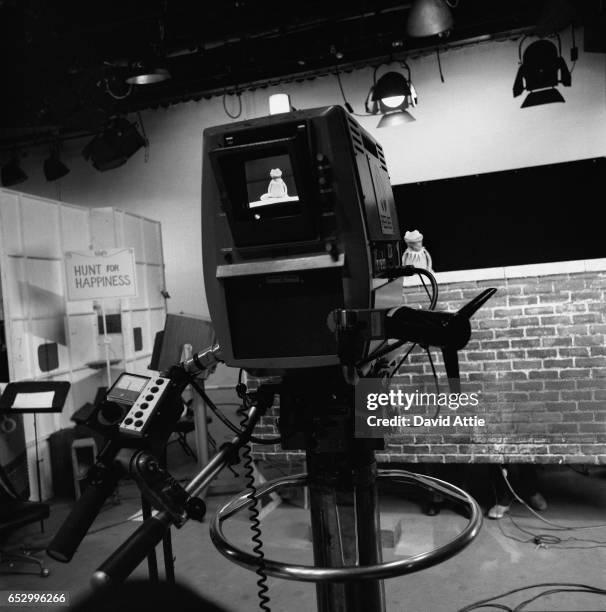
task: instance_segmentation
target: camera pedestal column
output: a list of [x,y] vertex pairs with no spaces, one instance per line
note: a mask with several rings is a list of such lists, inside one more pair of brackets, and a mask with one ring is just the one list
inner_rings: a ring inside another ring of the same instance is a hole
[[[307,461],[314,557],[315,566],[332,567],[380,564],[382,559],[379,513],[376,484],[376,464],[373,451],[364,447],[363,443],[354,443],[348,453],[321,453],[307,452]],[[365,580],[336,583],[317,583],[318,612],[385,612],[385,599],[383,582],[379,580]]]

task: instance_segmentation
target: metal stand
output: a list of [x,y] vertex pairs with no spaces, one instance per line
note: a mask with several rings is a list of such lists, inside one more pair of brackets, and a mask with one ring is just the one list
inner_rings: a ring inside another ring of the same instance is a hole
[[[258,488],[258,496],[267,495],[284,486],[296,485],[314,487],[316,500],[312,508],[312,521],[314,525],[314,553],[334,564],[321,566],[294,565],[264,558],[264,572],[271,576],[296,581],[315,582],[318,586],[318,610],[325,612],[357,611],[376,612],[386,610],[381,580],[408,574],[425,569],[452,557],[469,545],[478,534],[482,523],[482,512],[476,501],[466,492],[447,482],[431,477],[399,470],[381,470],[376,477],[402,484],[415,485],[438,492],[448,499],[467,508],[469,523],[455,538],[435,549],[400,560],[380,563],[347,565],[339,558],[338,551],[343,549],[343,523],[340,512],[334,511],[343,505],[338,498],[338,490],[329,480],[318,473],[319,465],[314,461],[315,476],[304,474],[283,477],[269,482]],[[356,510],[362,513],[356,516],[358,559],[374,557],[379,531],[376,516],[376,499],[373,493],[372,464],[365,476],[371,476],[370,480],[358,480],[365,472],[361,463],[355,467],[353,480],[356,497]],[[258,558],[253,554],[236,546],[227,539],[223,532],[223,522],[248,506],[250,502],[247,492],[228,502],[218,510],[211,523],[211,539],[220,552],[230,560],[255,572],[258,566]]]
[[[155,547],[147,554],[148,572],[150,582],[157,583],[159,579],[158,572],[158,567]],[[142,494],[141,499],[142,515],[143,521],[147,521],[151,516],[151,505]]]
[[163,555],[165,571],[165,581],[170,584],[174,584],[175,582],[174,558],[173,556],[171,531],[169,527],[163,539]]
[[[208,430],[206,416],[206,404],[198,393],[193,393],[191,407],[194,417],[194,431],[196,447],[196,460],[200,469],[208,464],[209,459],[208,436]],[[193,352],[191,344],[184,344],[182,348],[181,357],[181,362],[191,359]],[[182,446],[187,454],[188,452],[182,444]],[[200,382],[203,388],[203,381]]]
[[198,466],[201,468],[208,464],[210,455],[208,445],[208,430],[206,405],[196,392],[192,399],[192,408],[194,416],[195,427],[194,431]]
[[[38,501],[42,503],[41,478],[40,467],[39,448],[38,444],[37,423],[37,417],[36,412],[33,413],[34,427],[35,450],[36,468],[36,472],[38,495]],[[42,518],[40,521],[41,533],[44,533],[44,521]]]
[[[376,485],[376,464],[371,450],[356,456],[329,454],[314,455],[308,451],[307,456],[311,517],[315,565],[327,567],[341,567],[357,565],[376,565],[382,560]],[[385,599],[383,582],[378,580],[367,580],[362,583],[358,582],[317,584],[318,612],[385,612]]]
[[[281,563],[263,558],[263,572],[270,576],[316,583],[318,612],[386,612],[386,605],[383,579],[402,575],[423,569],[455,554],[470,543],[477,534],[482,521],[479,506],[468,494],[447,483],[402,471],[378,472],[374,453],[378,445],[376,440],[354,438],[355,417],[349,388],[340,381],[340,371],[299,372],[284,380],[280,400],[281,433],[288,448],[306,448],[307,474],[282,478],[258,487],[257,496],[266,495],[287,484],[307,485],[309,492],[314,558],[314,567]],[[435,550],[398,561],[383,562],[377,486],[378,477],[434,488],[469,509],[470,524],[453,541]],[[248,494],[244,494],[219,509],[211,526],[211,538],[221,553],[233,561],[254,570],[259,566],[258,558],[236,547],[225,538],[222,532],[222,522],[250,503]]]
[[99,301],[103,325],[103,338],[105,361],[106,368],[107,386],[108,390],[112,385],[111,374],[111,368],[109,351],[109,347],[111,340],[107,332],[107,321],[104,306],[104,301],[103,299]]
[[[163,557],[165,572],[165,581],[170,584],[175,584],[175,574],[171,532],[169,527],[162,540],[163,550]],[[157,557],[155,548],[152,548],[147,557],[149,581],[156,584],[159,580],[159,575]],[[151,505],[143,495],[141,497],[142,515],[144,522],[152,516],[152,509]]]

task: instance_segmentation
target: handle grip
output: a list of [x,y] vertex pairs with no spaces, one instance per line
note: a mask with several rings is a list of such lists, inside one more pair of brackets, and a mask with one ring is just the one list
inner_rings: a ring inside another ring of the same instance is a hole
[[67,564],[72,558],[85,535],[101,509],[107,498],[114,490],[120,478],[121,474],[118,469],[99,468],[93,467],[94,473],[86,479],[89,483],[83,494],[78,500],[48,546],[47,553],[51,558]]
[[147,556],[150,552],[163,538],[171,522],[164,513],[159,513],[145,521],[98,569],[94,574],[91,581],[93,587],[103,587],[113,583],[120,583],[126,579]]

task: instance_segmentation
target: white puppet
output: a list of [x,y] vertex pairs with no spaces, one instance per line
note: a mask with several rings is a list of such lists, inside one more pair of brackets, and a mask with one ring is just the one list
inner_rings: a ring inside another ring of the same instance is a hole
[[402,261],[402,266],[410,265],[428,270],[429,272],[433,272],[432,267],[432,259],[429,253],[423,245],[423,236],[416,228],[415,230],[406,232],[404,237],[407,247],[403,254]]
[[288,197],[288,193],[286,184],[281,177],[282,177],[282,171],[278,168],[270,170],[270,174],[271,180],[268,186],[267,193],[261,195],[259,199],[264,200],[272,198],[283,198]]

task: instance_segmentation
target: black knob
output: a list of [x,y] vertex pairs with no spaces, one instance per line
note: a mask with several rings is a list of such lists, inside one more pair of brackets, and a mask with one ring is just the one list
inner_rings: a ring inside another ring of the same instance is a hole
[[121,420],[124,414],[123,408],[117,403],[109,401],[105,401],[100,406],[97,418],[101,424],[106,425],[117,423]]
[[152,460],[147,461],[146,465],[145,466],[148,471],[153,473],[154,472],[158,471],[159,467],[160,467],[158,462],[157,461],[152,459]]
[[203,500],[196,497],[192,497],[187,501],[186,506],[186,511],[188,516],[192,519],[201,522],[203,521],[206,513],[206,506]]

